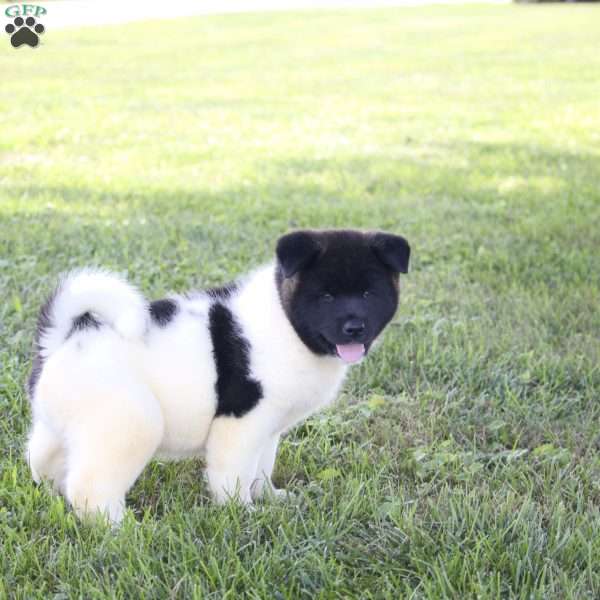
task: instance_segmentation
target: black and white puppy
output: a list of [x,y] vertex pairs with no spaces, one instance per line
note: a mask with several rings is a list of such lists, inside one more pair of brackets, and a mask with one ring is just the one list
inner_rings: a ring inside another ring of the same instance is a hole
[[275,261],[255,271],[230,286],[149,302],[130,284],[107,271],[87,269],[65,275],[40,313],[36,342],[37,350],[29,383],[34,418],[28,445],[28,458],[34,480],[50,479],[80,515],[103,513],[116,523],[123,517],[125,495],[148,462],[155,456],[174,459],[200,455],[206,458],[208,484],[216,500],[222,502],[233,496],[248,504],[266,492],[277,493],[270,479],[281,433],[334,399],[350,364],[360,362],[396,311],[399,297],[399,273],[407,273],[410,250],[405,238],[387,233],[335,230],[291,232],[278,240]]

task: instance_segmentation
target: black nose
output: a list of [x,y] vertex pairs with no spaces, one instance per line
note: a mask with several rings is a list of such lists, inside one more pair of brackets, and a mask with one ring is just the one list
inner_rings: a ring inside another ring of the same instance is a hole
[[342,328],[344,334],[351,337],[355,338],[359,336],[363,333],[365,329],[365,325],[363,321],[357,318],[352,318],[345,322]]

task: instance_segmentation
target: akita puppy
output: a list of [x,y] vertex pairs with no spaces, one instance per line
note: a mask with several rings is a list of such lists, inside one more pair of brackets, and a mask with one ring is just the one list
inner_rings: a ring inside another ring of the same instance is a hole
[[27,453],[34,480],[50,479],[80,515],[103,513],[116,523],[122,519],[126,494],[148,462],[155,456],[174,459],[199,455],[205,457],[208,485],[218,503],[234,497],[247,504],[266,492],[277,493],[270,480],[281,434],[334,399],[350,364],[362,360],[397,310],[399,295],[399,273],[407,273],[410,249],[405,239],[385,232],[333,231],[295,231],[278,239],[275,260],[228,286],[148,302],[137,289],[118,276],[102,270],[86,269],[66,274],[40,312],[36,341],[36,353],[28,386],[34,415]]

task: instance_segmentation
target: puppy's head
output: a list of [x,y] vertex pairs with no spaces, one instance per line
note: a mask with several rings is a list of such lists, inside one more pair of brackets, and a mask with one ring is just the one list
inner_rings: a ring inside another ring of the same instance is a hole
[[277,245],[277,285],[284,310],[297,333],[304,343],[316,354],[337,356],[346,363],[356,362],[365,356],[375,339],[395,314],[399,297],[399,273],[407,273],[411,247],[403,237],[382,232],[363,232],[351,230],[314,231],[302,230],[287,234],[280,238]]

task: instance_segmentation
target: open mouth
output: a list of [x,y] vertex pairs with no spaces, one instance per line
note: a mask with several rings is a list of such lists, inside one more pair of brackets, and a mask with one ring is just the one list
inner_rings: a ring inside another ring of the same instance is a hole
[[364,344],[360,343],[350,343],[348,344],[338,344],[335,346],[338,357],[347,364],[352,364],[361,360],[366,355],[366,348]]
[[363,358],[365,357],[369,350],[371,342],[363,343],[354,343],[336,344],[328,340],[325,336],[321,335],[320,337],[323,343],[328,349],[331,354],[335,355],[347,364],[351,364],[359,362]]

